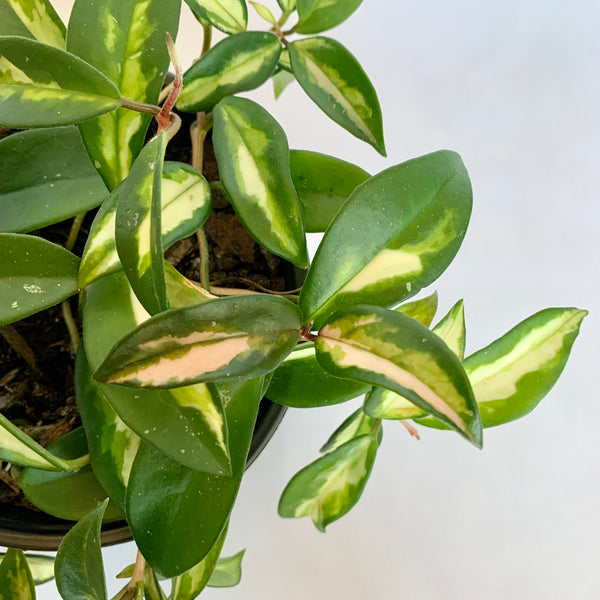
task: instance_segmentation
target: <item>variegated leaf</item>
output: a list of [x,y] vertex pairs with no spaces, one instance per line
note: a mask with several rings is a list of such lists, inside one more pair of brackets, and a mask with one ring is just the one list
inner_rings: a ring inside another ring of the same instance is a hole
[[[168,161],[164,163],[161,185],[161,223],[163,246],[165,250],[181,239],[191,235],[204,224],[210,213],[211,203],[210,188],[204,177],[194,168],[183,163]],[[116,210],[123,186],[119,186],[103,204],[92,225],[85,248],[78,276],[79,287],[84,288],[97,279],[121,269],[115,242],[115,232]]]
[[428,327],[429,327],[437,311],[438,303],[438,294],[434,291],[431,295],[421,299],[403,304],[395,308],[396,312],[401,312],[406,315]]
[[[369,434],[372,432],[376,423],[375,419],[364,413],[361,407],[349,416],[334,432],[320,450],[321,453],[328,453],[332,452],[347,442],[357,437]],[[379,446],[381,443],[383,431],[380,425],[377,429],[377,439]]]
[[[27,554],[25,557],[32,575],[33,581],[36,585],[44,583],[53,579],[54,577],[54,557],[52,556],[32,554]],[[0,553],[0,560],[4,559],[6,555],[5,553]]]
[[292,150],[290,154],[290,166],[292,179],[298,195],[306,232],[324,232],[348,197],[355,189],[359,185],[369,178],[369,174],[359,167],[343,160],[323,154],[308,151]]
[[278,4],[284,13],[289,13],[293,12],[296,8],[296,0],[277,0]]
[[381,110],[376,93],[370,81],[355,57],[339,42],[323,37],[311,37],[290,43],[288,47],[293,73],[303,89],[314,102],[333,120],[358,138],[370,144],[381,154],[385,156]]
[[177,108],[186,112],[193,112],[209,110],[226,96],[253,89],[265,82],[275,70],[281,51],[281,43],[273,33],[254,31],[234,35],[219,42],[183,75],[183,88],[178,98]]
[[[179,21],[180,3],[161,0],[76,0],[71,13],[68,30],[67,49],[92,65],[107,76],[128,100],[156,105],[169,65],[169,59],[165,38],[167,30],[175,40]],[[122,108],[79,125],[87,149],[108,187],[112,190],[127,176],[130,166],[141,149],[151,116]]]
[[230,557],[219,558],[207,585],[214,588],[233,587],[239,584],[242,574],[242,560],[246,550],[243,550]]
[[167,294],[170,304],[174,308],[179,308],[198,304],[206,301],[217,297],[208,292],[198,284],[186,278],[180,273],[169,263],[165,261],[165,270]]
[[464,314],[464,304],[462,300],[459,300],[432,330],[434,331],[462,361],[464,356],[466,340],[466,330]]
[[363,0],[297,0],[297,6],[299,22],[295,30],[303,34],[313,34],[334,28],[348,18],[361,4]]
[[0,182],[0,232],[24,233],[59,222],[96,207],[108,196],[108,191],[92,165],[83,145],[77,127],[58,127],[33,130],[13,134],[0,141],[0,162],[5,173],[10,173],[10,177],[3,178]]
[[233,34],[242,32],[246,29],[248,16],[246,4],[244,0],[185,0],[192,11],[198,18],[208,22],[225,33]]
[[315,346],[317,358],[323,368],[338,377],[347,377],[389,389],[405,397],[421,408],[433,414],[478,447],[482,446],[482,431],[479,413],[468,378],[458,358],[437,335],[416,321],[403,314],[373,306],[357,306],[335,314],[319,332]]
[[65,27],[49,0],[0,0],[0,37],[9,35],[33,38],[43,43],[61,48],[65,48]]
[[[191,386],[170,390],[152,390],[130,389],[119,386],[99,384],[98,389],[127,426],[142,438],[174,460],[192,469],[223,474],[229,471],[227,427],[220,398],[213,386],[201,385]],[[119,273],[104,278],[92,284],[87,290],[82,311],[85,348],[91,369],[95,370],[99,367],[108,352],[124,334],[149,318],[148,314],[138,302],[123,274]]]
[[227,297],[207,301],[199,305],[171,310],[153,317],[122,338],[112,350],[94,376],[100,381],[138,387],[165,388],[186,385],[203,381],[217,381],[237,377],[255,377],[273,371],[289,353],[299,339],[300,319],[297,307],[291,302],[279,297],[262,295]]
[[38,237],[21,234],[0,233],[0,308],[0,325],[11,323],[59,303],[77,292],[77,271],[80,259],[64,248]]
[[136,295],[146,310],[151,314],[160,313],[168,308],[164,270],[164,253],[162,241],[162,203],[161,192],[163,164],[167,140],[164,131],[147,144],[139,155],[121,189],[117,206],[115,226],[115,240],[120,262]]
[[[534,409],[557,381],[565,366],[582,321],[588,311],[572,308],[550,308],[541,311],[524,320],[499,339],[465,359],[464,364],[479,406],[484,427],[497,426],[523,417]],[[444,425],[429,416],[419,420],[420,424],[440,428]]]
[[16,128],[21,128],[71,124],[117,109],[119,105],[120,92],[105,76],[77,57],[62,50],[27,38],[6,36],[0,38],[0,125]]
[[300,306],[306,321],[314,320],[316,329],[337,309],[362,303],[389,306],[409,298],[440,276],[454,258],[462,242],[471,215],[472,193],[468,175],[459,156],[451,151],[439,151],[390,168],[372,177],[354,191],[336,216],[321,242],[300,295]]
[[36,597],[34,581],[24,553],[20,549],[10,548],[9,547],[0,564],[0,600],[35,600]]
[[220,102],[214,109],[213,142],[221,179],[226,192],[243,224],[256,241],[272,252],[304,269],[309,265],[303,224],[297,196],[291,179],[287,139],[282,128],[263,108],[248,99],[229,97]]
[[[79,520],[108,495],[95,476],[88,461],[87,464],[75,471],[65,472],[54,472],[31,467],[24,468],[18,478],[19,484],[27,499],[38,508],[46,513],[65,520]],[[87,454],[88,450],[84,429],[80,427],[63,436],[48,447],[49,451],[64,459],[74,460]],[[108,506],[105,516],[107,522],[122,519],[123,515],[117,506],[112,503]]]
[[273,402],[286,406],[301,408],[309,408],[336,404],[347,401],[364,393],[369,389],[367,385],[333,376],[324,371],[317,361],[313,343],[308,343],[297,346],[274,372],[268,389],[265,394],[267,398]]
[[347,442],[335,450],[321,457],[297,473],[286,486],[279,501],[279,515],[283,517],[296,518],[310,516],[314,524],[323,533],[327,526],[347,513],[358,501],[363,491],[374,464],[378,446],[377,440],[370,435],[362,435]]

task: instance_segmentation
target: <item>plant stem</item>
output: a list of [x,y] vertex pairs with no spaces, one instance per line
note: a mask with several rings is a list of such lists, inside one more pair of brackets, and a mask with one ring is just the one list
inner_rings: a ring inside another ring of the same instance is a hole
[[64,320],[68,330],[69,335],[71,342],[73,354],[76,354],[80,343],[80,338],[76,323],[72,313],[69,299],[66,299],[61,303],[61,307]]
[[209,24],[202,25],[203,29],[203,43],[201,51],[201,57],[205,55],[211,47],[212,39],[212,26]]
[[417,429],[410,423],[406,420],[399,420],[400,424],[406,428],[410,435],[420,441],[420,436]]
[[200,272],[200,282],[202,287],[210,293],[211,293],[209,262],[209,249],[206,234],[203,228],[199,228],[196,233],[196,235],[198,242],[200,266],[199,268]]
[[[168,54],[175,69],[175,76],[172,88],[160,111],[155,117],[158,123],[158,133],[170,129],[174,122],[171,116],[171,112],[175,104],[182,87],[182,69],[175,45],[168,31],[166,34]],[[174,133],[168,137],[173,138]],[[177,130],[180,128],[177,125]]]
[[371,436],[375,436],[378,432],[381,426],[382,420],[381,418],[377,418],[374,422],[372,428],[371,426],[370,434]]
[[158,106],[144,103],[137,102],[121,96],[119,103],[120,102],[121,107],[129,109],[138,112],[150,114],[154,116],[158,115],[162,109]]
[[70,232],[66,242],[65,243],[65,248],[70,251],[72,250],[76,242],[79,233],[81,229],[82,223],[87,213],[85,211],[78,214],[74,217]]
[[26,341],[12,325],[4,325],[0,327],[0,334],[11,347],[26,363],[36,377],[40,378],[43,375],[36,365],[35,355],[33,351]]
[[304,327],[300,329],[300,340],[303,341],[315,342],[319,336],[312,333],[311,334],[312,321],[311,323]]

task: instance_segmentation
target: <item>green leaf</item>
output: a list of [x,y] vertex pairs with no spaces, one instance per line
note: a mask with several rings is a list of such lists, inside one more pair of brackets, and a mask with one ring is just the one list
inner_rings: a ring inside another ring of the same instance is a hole
[[[33,582],[38,585],[54,579],[54,557],[52,556],[32,554],[27,554],[25,557],[33,578]],[[0,559],[4,559],[6,555],[5,553],[0,553]]]
[[434,291],[431,295],[421,299],[403,304],[395,308],[396,312],[401,312],[406,315],[428,327],[429,327],[437,311],[438,303],[438,297],[437,292]]
[[[130,389],[119,386],[101,384],[97,387],[125,424],[139,436],[172,458],[192,469],[222,473],[229,471],[227,427],[220,398],[213,385],[198,385],[169,390],[152,390]],[[88,288],[82,310],[85,349],[92,371],[98,368],[111,348],[124,334],[149,317],[135,297],[123,273],[101,279]]]
[[29,235],[0,233],[0,307],[0,325],[11,323],[59,303],[77,292],[77,273],[79,258],[63,248],[43,239]]
[[0,564],[0,600],[35,600],[36,596],[34,583],[31,572],[24,554],[21,550],[9,547]]
[[296,0],[277,0],[277,2],[280,7],[284,13],[288,13],[288,14],[292,12],[296,9]]
[[372,469],[376,456],[378,444],[376,439],[368,434],[350,440],[335,450],[321,457],[297,473],[286,486],[280,499],[278,511],[281,517],[296,518],[310,516],[316,527],[323,532],[329,524],[342,517],[357,503],[363,491]]
[[61,543],[57,554],[55,568],[57,588],[64,600],[103,600],[107,599],[100,540],[100,532],[103,516],[108,504],[108,498],[79,521],[67,534]]
[[468,175],[459,156],[451,151],[439,151],[390,168],[370,178],[353,193],[336,216],[323,238],[300,294],[300,306],[306,321],[314,320],[317,329],[329,315],[341,308],[362,303],[389,306],[409,298],[438,278],[454,258],[462,242],[471,215],[472,193]]
[[77,57],[57,48],[26,38],[7,36],[0,38],[0,124],[9,127],[20,128],[72,124],[116,109],[119,105],[120,92],[105,76]]
[[[176,39],[181,2],[170,2],[162,0],[104,0],[100,2],[93,0],[76,0],[72,10],[68,26],[67,49],[105,74],[125,98],[141,103],[156,104],[170,63],[165,39],[165,31]],[[116,111],[79,125],[86,146],[100,173],[112,191],[127,175],[131,165],[142,147],[151,116],[131,110],[121,108]]]
[[265,21],[270,24],[273,25],[277,23],[277,21],[270,10],[264,5],[260,3],[252,1],[253,0],[248,0],[255,10],[258,15]]
[[321,32],[335,27],[347,19],[361,4],[363,0],[297,0],[297,7],[299,19],[299,23],[296,27],[296,31],[303,34],[312,34]]
[[0,36],[8,36],[8,35],[32,38],[44,43],[61,48],[65,48],[65,26],[48,0],[0,0]]
[[239,584],[242,574],[242,561],[245,551],[245,549],[230,557],[220,558],[217,563],[215,568],[208,582],[208,586],[216,588],[229,587],[233,587]]
[[274,73],[272,77],[275,98],[278,99],[289,84],[295,81],[294,75],[288,71],[283,69],[281,69]]
[[302,268],[308,267],[308,258],[304,231],[298,199],[291,179],[289,163],[289,150],[285,133],[278,123],[259,105],[247,99],[234,97],[228,97],[220,102],[214,109],[213,143],[222,183],[227,194],[243,224],[255,240],[267,249]]
[[168,308],[164,270],[161,217],[162,197],[161,187],[164,157],[167,143],[166,133],[162,132],[146,145],[136,160],[120,191],[116,214],[115,231],[116,246],[121,264],[136,295],[146,310],[151,314],[160,313]]
[[364,393],[369,389],[367,385],[333,376],[324,371],[317,361],[313,343],[299,345],[274,372],[270,385],[265,395],[268,399],[281,405],[302,408],[308,408],[332,405],[347,401]]
[[268,32],[252,31],[234,35],[221,41],[202,57],[183,75],[183,87],[177,102],[177,108],[186,112],[193,112],[209,110],[226,96],[253,89],[265,82],[272,74],[277,64],[281,51],[281,44],[277,36]]
[[468,378],[458,358],[439,337],[424,326],[404,314],[373,306],[357,306],[335,314],[320,331],[315,346],[317,358],[323,368],[336,376],[354,379],[389,389],[405,397],[418,406],[432,413],[475,445],[481,448],[482,440],[481,419]]
[[[541,311],[524,320],[499,339],[465,359],[464,366],[471,382],[485,428],[504,424],[522,417],[531,412],[551,389],[558,379],[564,368],[583,319],[587,315],[587,311],[574,308],[550,308]],[[439,428],[445,427],[430,416],[419,420],[419,424]]]
[[[375,419],[365,414],[361,407],[349,416],[334,432],[320,450],[321,453],[330,453],[349,441],[360,436],[370,434],[376,422]],[[379,446],[381,443],[383,430],[380,426],[377,430],[377,440]]]
[[144,567],[144,600],[168,600],[162,588],[159,583],[159,579],[157,575],[150,566],[146,563]]
[[[84,516],[103,499],[108,495],[96,478],[89,463],[76,471],[64,472],[53,472],[32,467],[25,467],[18,479],[20,485],[28,500],[41,510],[58,518],[69,520],[77,520]],[[63,436],[49,446],[49,450],[61,458],[70,459],[76,459],[86,455],[88,451],[84,428],[78,428]],[[113,521],[123,518],[122,512],[113,504],[109,504],[105,515],[106,521]]]
[[290,164],[292,180],[298,194],[303,220],[307,232],[324,232],[348,197],[355,189],[359,185],[369,178],[369,174],[359,167],[343,160],[323,154],[308,151],[292,150],[290,154]]
[[25,233],[59,222],[96,207],[108,196],[107,190],[90,161],[83,146],[79,133],[75,127],[58,127],[26,131],[10,135],[0,142],[0,163],[9,176],[0,181],[0,213],[2,217],[0,224],[0,232]]
[[246,4],[244,0],[185,0],[195,16],[208,22],[225,33],[233,34],[242,32],[246,29],[248,16]]
[[466,339],[466,331],[464,313],[464,303],[460,299],[450,310],[446,316],[433,328],[433,332],[437,334],[462,361],[464,356]]
[[[165,250],[178,241],[195,233],[205,222],[210,214],[211,204],[210,188],[204,177],[194,167],[178,162],[164,162],[161,186],[161,223],[163,246]],[[115,241],[115,226],[117,205],[124,185],[120,185],[103,204],[95,218],[89,234],[78,275],[79,288],[83,288],[102,276],[113,273],[121,269]]]
[[373,146],[381,155],[385,156],[381,110],[376,93],[370,81],[355,57],[339,42],[323,37],[312,37],[291,43],[288,47],[293,73],[303,89],[314,102],[333,120],[355,136]]
[[235,296],[210,300],[198,305],[171,310],[149,319],[119,341],[94,375],[99,381],[137,387],[163,388],[180,386],[203,381],[217,381],[235,377],[254,377],[273,371],[293,348],[299,339],[300,319],[297,307],[289,301],[279,297],[262,294],[250,296]]
[[261,378],[219,385],[225,407],[230,435],[230,449],[232,465],[232,478],[221,477],[189,469],[171,460],[146,444],[142,444],[134,463],[127,491],[127,516],[138,547],[153,568],[170,577],[180,575],[204,559],[218,540],[229,520],[234,501],[239,488],[253,431],[262,389]]

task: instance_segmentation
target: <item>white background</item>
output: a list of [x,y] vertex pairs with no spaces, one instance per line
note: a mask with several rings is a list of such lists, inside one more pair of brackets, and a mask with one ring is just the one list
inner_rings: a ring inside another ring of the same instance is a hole
[[[250,95],[261,100],[286,129],[291,147],[317,150],[353,161],[372,172],[444,147],[460,152],[470,173],[474,190],[474,209],[470,229],[457,259],[435,285],[440,295],[440,317],[459,298],[465,298],[469,353],[490,342],[525,317],[547,306],[577,306],[591,309],[561,381],[531,416],[503,428],[486,431],[483,452],[475,450],[455,434],[422,429],[422,442],[412,440],[398,423],[386,423],[384,440],[370,481],[358,507],[322,535],[306,520],[282,520],[275,514],[279,495],[290,476],[313,459],[332,430],[356,407],[356,402],[327,409],[290,410],[268,448],[246,475],[234,513],[225,555],[247,547],[242,585],[232,590],[208,590],[207,600],[456,599],[600,599],[600,471],[599,400],[595,385],[598,373],[598,191],[600,182],[599,3],[593,0],[496,0],[452,2],[441,0],[366,0],[356,13],[330,35],[350,48],[369,75],[381,99],[389,159],[384,159],[327,119],[294,83],[276,103],[269,85]],[[200,53],[201,33],[186,9],[178,46],[186,67]],[[111,577],[135,556],[130,544],[104,551],[110,591],[119,589]],[[51,584],[38,591],[43,600],[59,599]],[[58,2],[63,17],[71,1]]]

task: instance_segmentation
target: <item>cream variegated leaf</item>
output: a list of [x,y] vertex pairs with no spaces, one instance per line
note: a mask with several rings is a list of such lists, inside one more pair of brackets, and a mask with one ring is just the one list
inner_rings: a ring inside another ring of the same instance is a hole
[[242,32],[246,29],[248,16],[246,4],[244,0],[185,0],[192,11],[198,18],[208,22],[225,33],[234,34]]
[[35,600],[36,597],[34,581],[24,553],[20,549],[10,548],[9,547],[0,564],[0,600]]
[[10,35],[15,36],[29,37],[43,43],[61,48],[65,48],[65,27],[49,0],[0,0],[0,36]]
[[377,429],[377,440],[379,445],[381,444],[383,429],[376,426],[376,420],[365,413],[361,407],[351,414],[334,432],[320,450],[321,453],[329,453],[335,450],[350,440],[360,436],[370,434],[374,429]]
[[[53,579],[54,577],[54,557],[52,556],[35,554],[26,554],[25,556],[32,575],[33,581],[36,585],[44,583]],[[0,553],[0,561],[4,559],[7,553]]]

